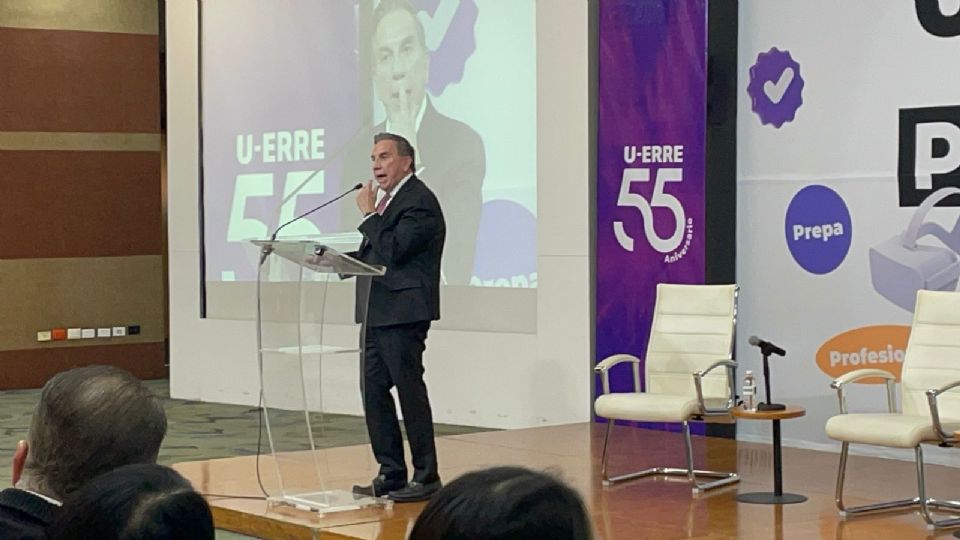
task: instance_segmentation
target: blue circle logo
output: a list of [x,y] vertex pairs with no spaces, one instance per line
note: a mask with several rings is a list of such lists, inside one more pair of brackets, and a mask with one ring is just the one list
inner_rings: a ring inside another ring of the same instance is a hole
[[802,189],[794,196],[787,209],[785,220],[785,233],[788,248],[796,262],[807,271],[814,274],[826,274],[834,270],[843,262],[850,248],[852,237],[852,225],[849,210],[841,197],[830,188],[820,185],[811,185]]

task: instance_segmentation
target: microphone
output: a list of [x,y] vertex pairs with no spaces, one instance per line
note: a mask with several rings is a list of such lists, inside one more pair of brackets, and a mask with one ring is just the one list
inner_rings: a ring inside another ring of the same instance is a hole
[[752,336],[747,340],[750,345],[759,347],[764,354],[774,354],[780,356],[785,356],[785,350],[770,342],[760,339],[756,336]]
[[[330,200],[299,215],[277,227],[272,234],[269,240],[272,242],[275,241],[278,234],[283,228],[341,199],[353,192],[363,188],[363,182],[359,182],[342,194]],[[264,246],[261,254],[260,265],[264,262],[266,258],[273,250],[268,246]]]

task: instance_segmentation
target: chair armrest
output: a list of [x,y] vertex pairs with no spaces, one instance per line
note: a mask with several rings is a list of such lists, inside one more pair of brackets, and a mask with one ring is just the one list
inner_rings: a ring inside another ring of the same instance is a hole
[[954,381],[940,388],[926,390],[926,394],[935,433],[940,437],[942,443],[953,444],[957,442],[957,438],[952,433],[948,433],[944,430],[940,420],[937,400],[940,395],[959,386],[960,386],[960,381]]
[[613,367],[624,362],[629,362],[633,363],[634,392],[640,392],[640,382],[639,371],[640,359],[635,356],[627,354],[616,354],[608,357],[597,364],[594,368],[594,372],[601,376],[603,394],[610,394],[609,383],[609,370]]
[[[701,415],[709,416],[729,413],[730,408],[734,406],[736,398],[735,381],[735,370],[738,364],[731,359],[724,359],[714,363],[705,369],[693,373],[694,380],[698,403]],[[721,409],[713,408],[708,408],[705,403],[702,390],[702,379],[711,371],[722,366],[728,370],[728,379],[729,393],[727,402],[725,407]]]
[[847,414],[847,409],[844,389],[846,385],[867,377],[877,377],[885,379],[888,407],[889,413],[896,413],[896,408],[895,389],[896,377],[887,371],[879,369],[859,369],[847,373],[833,380],[830,387],[837,391],[840,413]]
[[930,389],[926,391],[926,395],[937,397],[941,394],[954,388],[960,386],[960,381],[955,381],[945,386],[937,389]]
[[840,386],[857,381],[857,380],[868,377],[879,377],[888,380],[895,380],[895,376],[887,371],[879,369],[859,369],[847,373],[835,379],[831,384],[831,388],[837,389]]
[[597,374],[608,370],[618,364],[629,361],[638,364],[640,362],[639,358],[629,354],[616,354],[608,357],[595,365],[594,370]]
[[711,371],[718,367],[723,366],[730,368],[737,368],[737,363],[731,359],[725,359],[714,363],[710,366],[703,370],[693,373],[694,378],[701,378]]

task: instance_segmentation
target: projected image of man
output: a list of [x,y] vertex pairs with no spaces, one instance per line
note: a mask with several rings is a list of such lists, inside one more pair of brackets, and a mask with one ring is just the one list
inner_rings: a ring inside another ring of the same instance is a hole
[[[484,145],[479,135],[470,127],[437,111],[426,92],[430,68],[430,61],[423,26],[416,16],[416,10],[408,0],[381,0],[374,11],[371,44],[374,94],[386,111],[386,120],[373,128],[372,133],[389,132],[403,136],[417,151],[419,164],[416,172],[431,188],[447,210],[450,244],[441,269],[444,284],[468,285],[473,271],[477,235],[483,202],[481,190],[485,174],[486,164]],[[343,178],[345,185],[369,177],[365,170],[367,143],[363,141],[349,152]]]
[[[421,123],[427,107],[426,88],[429,72],[429,58],[422,26],[412,13],[399,6],[406,2],[392,2],[385,0],[379,8],[373,41],[373,52],[374,56],[373,79],[376,96],[384,106],[387,114],[386,131],[400,135],[407,139],[414,148],[418,148],[417,130]],[[387,12],[391,3],[398,4],[392,11]]]

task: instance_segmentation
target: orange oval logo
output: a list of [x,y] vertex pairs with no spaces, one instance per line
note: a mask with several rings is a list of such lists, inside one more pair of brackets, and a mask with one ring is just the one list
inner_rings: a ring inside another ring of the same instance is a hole
[[[838,334],[825,342],[816,353],[816,361],[819,368],[832,378],[860,369],[882,369],[891,373],[900,381],[903,360],[911,327],[903,325],[877,325],[857,328]],[[885,380],[878,378],[868,378],[857,381],[869,384],[881,384]]]

